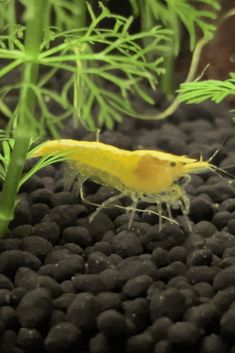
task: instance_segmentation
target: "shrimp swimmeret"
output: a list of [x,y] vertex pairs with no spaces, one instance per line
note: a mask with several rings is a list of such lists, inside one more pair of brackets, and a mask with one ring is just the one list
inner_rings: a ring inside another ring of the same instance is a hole
[[[106,186],[110,186],[121,193],[113,196],[102,203],[93,214],[90,221],[98,214],[101,209],[114,203],[125,196],[128,196],[132,201],[132,205],[125,208],[131,212],[129,223],[129,227],[131,226],[135,211],[139,201],[156,204],[160,223],[163,218],[169,219],[174,222],[171,215],[171,209],[181,209],[182,213],[186,215],[189,213],[189,197],[184,189],[185,183],[180,183],[180,179],[186,176],[186,180],[190,180],[190,174],[208,170],[218,169],[208,161],[204,161],[154,150],[138,150],[130,151],[118,148],[104,143],[84,141],[79,141],[68,139],[63,139],[44,142],[34,150],[30,157],[38,157],[56,154],[65,154],[67,161],[77,172],[82,181],[80,189],[81,196],[83,199],[82,183],[89,178],[97,183]],[[162,215],[162,205],[165,205],[169,218]]]

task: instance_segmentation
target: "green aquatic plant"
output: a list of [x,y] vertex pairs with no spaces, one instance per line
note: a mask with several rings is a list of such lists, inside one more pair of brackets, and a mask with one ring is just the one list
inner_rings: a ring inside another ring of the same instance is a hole
[[[220,103],[222,101],[227,97],[232,95],[233,97],[235,94],[235,72],[231,72],[226,80],[219,80],[213,79],[205,80],[201,80],[202,74],[195,80],[191,82],[186,82],[181,84],[178,91],[179,97],[179,102],[184,103],[192,104],[194,103],[198,104],[207,100],[210,100],[216,103]],[[235,15],[235,8],[233,8],[228,11],[224,13],[219,20],[218,27],[225,22],[231,17]],[[204,71],[207,69],[205,67]]]
[[[155,103],[141,84],[144,80],[150,87],[155,88],[158,76],[164,72],[162,67],[163,57],[158,57],[151,61],[147,60],[148,54],[156,45],[164,51],[167,47],[171,31],[155,25],[151,30],[130,35],[129,29],[133,20],[119,15],[112,14],[99,2],[100,12],[96,14],[88,2],[87,7],[90,18],[88,27],[78,25],[75,29],[63,15],[62,7],[68,3],[61,0],[39,0],[35,1],[21,0],[24,10],[21,24],[16,23],[16,2],[5,0],[4,5],[6,10],[0,12],[0,79],[2,83],[0,90],[0,110],[5,118],[6,134],[2,137],[3,141],[0,161],[1,167],[0,177],[2,181],[2,189],[0,197],[0,237],[4,234],[14,214],[17,193],[21,185],[38,169],[54,161],[53,157],[41,161],[37,168],[32,168],[30,172],[24,174],[25,162],[34,140],[48,133],[54,137],[59,137],[59,132],[67,118],[73,117],[75,125],[80,123],[91,129],[103,126],[112,128],[115,122],[120,122],[123,113],[133,116],[138,116],[129,99],[130,93],[150,103]],[[148,38],[152,38],[150,48],[142,48],[140,42]],[[108,28],[103,26],[103,21],[108,20],[112,25]],[[60,76],[62,80],[58,83],[55,78]],[[71,5],[77,3],[73,1]],[[62,29],[58,28],[61,24]],[[67,28],[71,25],[72,29]]]
[[[181,50],[182,24],[187,31],[189,38],[189,46],[191,51],[194,51],[198,40],[198,35],[201,31],[201,36],[207,42],[212,39],[217,26],[212,21],[216,19],[220,8],[220,4],[219,0],[195,0],[197,1],[181,0],[130,0],[133,10],[134,16],[140,16],[141,26],[141,30],[146,30],[159,23],[172,30],[173,34],[169,48],[169,49],[164,55],[164,59],[165,75],[162,76],[161,85],[161,90],[169,96],[173,96],[173,88],[172,79],[174,76],[174,67],[175,59]],[[150,39],[148,37],[145,42],[146,46],[150,43]],[[150,55],[156,55],[157,47]]]
[[211,100],[216,103],[220,103],[222,101],[228,96],[235,95],[235,72],[229,74],[229,78],[223,81],[221,80],[212,80],[214,79],[200,81],[196,81],[187,83],[183,83],[178,91],[180,95],[179,96],[179,100],[182,102],[191,103],[189,104],[196,103],[200,103],[207,100]]

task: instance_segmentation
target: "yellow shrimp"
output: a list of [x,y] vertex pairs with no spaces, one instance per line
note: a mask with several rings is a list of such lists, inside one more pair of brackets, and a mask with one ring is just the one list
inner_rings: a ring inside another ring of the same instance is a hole
[[[102,185],[113,187],[121,193],[114,196],[103,202],[97,209],[91,218],[91,221],[100,210],[121,198],[127,195],[132,201],[132,205],[127,209],[132,211],[129,223],[129,227],[131,226],[134,214],[139,201],[143,201],[156,204],[160,222],[162,218],[167,218],[162,215],[162,204],[165,204],[171,221],[171,208],[175,209],[180,208],[184,215],[189,213],[189,198],[184,189],[185,182],[181,185],[179,181],[183,176],[188,180],[190,179],[189,175],[197,172],[216,169],[217,168],[208,161],[204,161],[154,150],[138,150],[130,151],[122,149],[103,143],[97,142],[79,141],[68,139],[47,141],[34,150],[30,157],[37,157],[55,154],[65,153],[70,165],[77,170],[83,181],[89,178],[94,181]],[[83,198],[82,187],[81,189],[81,197]]]

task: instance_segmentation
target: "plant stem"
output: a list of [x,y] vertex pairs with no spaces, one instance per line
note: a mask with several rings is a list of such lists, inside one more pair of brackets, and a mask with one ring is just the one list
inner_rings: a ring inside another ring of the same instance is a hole
[[161,79],[161,84],[160,82],[161,90],[165,95],[166,95],[168,99],[171,99],[173,95],[173,85],[172,83],[174,75],[174,71],[175,59],[173,51],[170,48],[171,45],[173,46],[173,42],[169,47],[169,51],[168,53],[164,55],[164,64],[165,72]]
[[10,222],[14,215],[14,211],[18,189],[31,139],[35,135],[34,126],[36,125],[33,120],[35,109],[35,95],[31,87],[33,85],[37,83],[38,73],[38,69],[37,58],[40,52],[40,48],[43,32],[43,17],[44,8],[46,4],[46,0],[33,0],[33,4],[29,2],[30,10],[26,15],[25,54],[25,61],[22,76],[22,83],[17,110],[18,113],[15,137],[15,144],[12,152],[10,161],[0,197],[0,237],[2,237],[6,231]]
[[[148,1],[139,0],[139,5],[141,16],[140,15],[141,23],[141,30],[144,31],[148,31],[153,27],[154,27],[156,21],[155,21],[151,12],[150,5],[149,7]],[[151,43],[151,39],[149,38],[147,38],[143,40],[143,44],[145,48]],[[148,59],[151,60],[151,55],[153,55],[154,54],[150,52],[147,56]]]
[[87,23],[87,19],[86,17],[87,11],[86,0],[75,0],[75,4],[76,2],[78,9],[79,7],[79,14],[75,17],[77,17],[77,24],[76,28],[81,28],[85,27]]
[[[173,94],[173,91],[172,82],[174,67],[175,60],[173,48],[174,47],[174,43],[172,42],[169,46],[169,52],[168,52],[162,56],[164,56],[164,64],[165,72],[160,81],[161,91],[166,94],[170,99]],[[141,16],[140,15],[141,23],[141,30],[143,31],[147,31],[149,30],[156,25],[156,20],[153,15],[150,7],[148,3],[148,1],[139,0],[139,5]],[[151,38],[147,38],[143,40],[144,47],[146,47],[151,44]],[[148,60],[151,60],[154,54],[154,52],[150,52],[147,57]]]
[[[191,62],[188,74],[186,79],[184,83],[188,82],[192,82],[195,78],[197,73],[198,68],[202,50],[207,41],[203,38],[198,41],[198,42],[193,53]],[[179,94],[178,94],[169,106],[163,111],[155,115],[153,114],[149,115],[142,115],[138,118],[148,120],[162,120],[168,117],[174,113],[179,106],[180,105]],[[199,79],[201,75],[196,79],[197,80]],[[204,70],[202,73],[203,74]]]
[[14,33],[16,22],[15,4],[15,0],[12,0],[9,4],[8,11],[8,15],[9,33],[10,34],[9,41],[9,48],[13,50],[14,48],[14,43],[15,33]]
[[[199,63],[201,55],[201,52],[204,46],[207,42],[203,38],[198,41],[198,42],[193,53],[191,63],[188,74],[185,81],[183,82],[190,82],[194,80],[197,73]],[[154,117],[156,120],[162,120],[168,117],[174,113],[179,106],[180,105],[180,101],[178,97],[180,95],[177,95],[170,105],[162,112],[158,114]]]
[[[174,95],[173,79],[175,75],[174,73],[175,65],[175,59],[178,54],[178,48],[176,51],[176,47],[175,43],[179,42],[181,34],[180,33],[180,25],[179,23],[177,14],[173,11],[172,10],[171,17],[171,21],[169,25],[173,33],[172,34],[172,38],[170,43],[169,41],[169,50],[168,52],[164,54],[164,64],[165,72],[161,79],[160,86],[162,92],[166,95],[168,99],[172,99]],[[168,5],[168,11],[171,12],[171,10]]]

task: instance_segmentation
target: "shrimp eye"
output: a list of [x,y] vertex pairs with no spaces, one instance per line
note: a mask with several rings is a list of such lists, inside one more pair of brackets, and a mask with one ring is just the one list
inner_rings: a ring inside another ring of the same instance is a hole
[[170,161],[170,166],[173,167],[177,166],[176,165],[176,162],[172,161],[171,163]]

